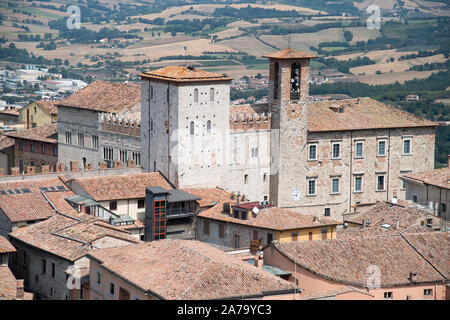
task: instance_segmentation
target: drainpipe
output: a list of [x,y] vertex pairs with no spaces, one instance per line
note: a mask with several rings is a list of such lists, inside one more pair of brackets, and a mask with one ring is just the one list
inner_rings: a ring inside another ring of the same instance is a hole
[[353,168],[352,170],[353,150],[353,144],[352,131],[350,131],[350,153],[350,171],[349,178],[350,182],[349,184],[350,188],[349,193],[349,213],[351,213],[352,199],[352,176]]

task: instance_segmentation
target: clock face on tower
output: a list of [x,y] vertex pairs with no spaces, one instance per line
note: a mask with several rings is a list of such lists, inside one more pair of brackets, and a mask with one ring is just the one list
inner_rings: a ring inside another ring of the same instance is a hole
[[300,201],[302,197],[302,196],[301,192],[299,190],[295,190],[291,195],[291,199],[294,201]]

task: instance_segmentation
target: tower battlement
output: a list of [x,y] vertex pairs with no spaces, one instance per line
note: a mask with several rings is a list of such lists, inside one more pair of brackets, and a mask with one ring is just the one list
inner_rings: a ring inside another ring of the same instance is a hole
[[124,116],[118,116],[111,114],[100,114],[98,119],[101,132],[102,131],[120,133],[128,135],[136,136],[140,137],[141,133],[141,121],[139,120]]

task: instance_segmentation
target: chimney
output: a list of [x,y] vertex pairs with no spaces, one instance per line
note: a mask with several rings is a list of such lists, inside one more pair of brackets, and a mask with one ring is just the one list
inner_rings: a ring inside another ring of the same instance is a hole
[[136,162],[133,160],[127,160],[127,167],[136,167]]
[[99,162],[99,168],[100,170],[104,170],[107,169],[107,163],[103,161],[101,162]]
[[58,162],[56,166],[56,172],[64,172],[65,170],[65,165],[64,163]]
[[29,175],[34,175],[35,173],[35,166],[26,166],[25,169],[25,173]]
[[418,274],[415,272],[410,272],[409,280],[412,282],[417,282],[418,278]]
[[258,269],[262,269],[263,263],[263,258],[262,253],[258,253],[260,252],[256,253],[254,260],[254,264]]
[[85,170],[86,169],[88,171],[92,171],[94,168],[93,163],[87,163],[86,166]]
[[24,297],[24,280],[17,280],[17,295],[16,293],[17,299],[23,299]]
[[49,173],[50,171],[50,166],[48,165],[42,165],[41,168],[41,173],[46,174],[44,173]]
[[121,168],[122,166],[122,162],[117,160],[116,159],[113,163],[113,168],[118,169],[116,168]]
[[13,176],[17,176],[21,174],[20,172],[20,168],[18,167],[11,167],[11,175]]
[[365,228],[366,226],[366,220],[363,219],[362,222],[362,228]]

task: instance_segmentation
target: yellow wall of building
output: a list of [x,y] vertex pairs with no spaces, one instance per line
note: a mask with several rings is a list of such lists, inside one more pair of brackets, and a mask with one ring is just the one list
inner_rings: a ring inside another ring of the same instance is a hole
[[327,226],[325,227],[320,227],[308,228],[278,232],[276,234],[276,240],[283,242],[288,242],[292,241],[292,233],[298,232],[298,241],[309,241],[309,232],[312,232],[312,240],[322,240],[321,230],[328,229],[328,239],[336,239],[336,226]]
[[27,106],[19,110],[19,123],[27,124],[27,110],[29,110],[30,120],[30,128],[33,127],[33,122],[36,127],[47,125],[51,124],[57,121],[57,115],[53,116],[46,111],[46,110],[36,103],[32,103]]

